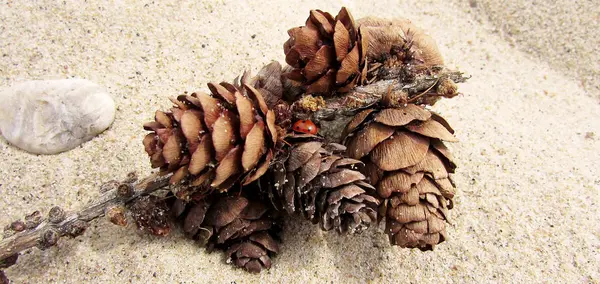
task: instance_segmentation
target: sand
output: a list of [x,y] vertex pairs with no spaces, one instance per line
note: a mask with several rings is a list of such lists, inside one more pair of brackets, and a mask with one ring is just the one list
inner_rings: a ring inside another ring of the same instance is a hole
[[[4,1],[0,9],[0,87],[22,80],[80,77],[105,85],[114,96],[119,109],[112,127],[95,139],[71,151],[53,156],[37,156],[21,151],[0,138],[0,224],[6,224],[36,209],[46,212],[54,203],[75,210],[98,195],[97,187],[110,179],[120,179],[132,170],[143,176],[151,171],[141,143],[143,122],[150,120],[155,109],[169,106],[168,97],[186,91],[206,89],[206,82],[232,79],[246,69],[255,70],[272,60],[283,61],[282,43],[287,39],[286,29],[303,24],[311,7],[336,13],[343,4],[356,16],[408,17],[435,37],[448,65],[474,76],[459,87],[463,95],[435,106],[452,123],[461,142],[450,145],[460,165],[454,177],[459,187],[449,231],[450,239],[428,253],[389,246],[385,234],[372,230],[358,236],[338,237],[299,221],[287,220],[282,249],[272,269],[255,276],[225,264],[221,253],[209,254],[176,231],[165,239],[136,234],[133,227],[119,228],[102,219],[94,223],[82,238],[61,241],[57,247],[44,251],[34,250],[20,258],[19,263],[5,271],[15,283],[80,282],[190,283],[321,282],[539,282],[598,283],[600,279],[600,172],[599,168],[600,132],[597,76],[585,80],[577,70],[597,70],[598,54],[581,52],[572,72],[556,64],[554,54],[569,56],[562,50],[550,51],[527,47],[530,42],[550,42],[552,30],[559,30],[561,13],[576,13],[578,5],[536,13],[535,4],[520,0],[518,5],[494,6],[490,2],[386,1],[336,1],[326,4],[314,0],[291,5],[283,2],[201,1],[114,1],[98,3],[94,1]],[[573,44],[583,45],[598,32],[584,26],[597,19],[597,12],[580,13],[589,20],[574,21]],[[510,35],[505,27],[536,26],[537,16],[548,20],[547,32]],[[512,11],[511,23],[503,23],[503,17]]]
[[593,95],[600,98],[600,37],[595,28],[600,24],[600,5],[595,1],[571,1],[567,0],[549,1],[518,1],[470,0],[469,5],[476,13],[472,14],[477,18],[488,18],[504,39],[513,44],[519,49],[527,52],[539,60],[548,62],[552,67],[571,77],[573,81],[577,82]]

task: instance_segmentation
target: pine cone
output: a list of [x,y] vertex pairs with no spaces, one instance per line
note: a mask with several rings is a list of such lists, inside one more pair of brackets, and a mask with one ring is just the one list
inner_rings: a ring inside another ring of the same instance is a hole
[[[285,112],[280,109],[278,115],[271,109],[280,105],[282,92],[281,77],[281,66],[277,63],[273,63],[262,69],[258,76],[252,79],[247,72],[234,84],[224,83],[208,83],[211,94],[197,93],[185,94],[171,100],[175,106],[168,112],[156,111],[155,121],[145,124],[144,128],[152,132],[144,137],[143,143],[148,154],[153,168],[159,168],[165,172],[174,172],[170,183],[175,184],[185,179],[189,180],[191,185],[211,189],[225,191],[238,181],[245,185],[257,179],[266,172],[273,157],[279,131],[275,118]],[[178,197],[183,198],[185,194],[181,193]]]
[[403,247],[416,247],[427,251],[446,239],[446,227],[445,223],[448,219],[448,210],[452,208],[452,199],[455,193],[455,187],[449,175],[454,172],[456,166],[450,153],[441,141],[456,141],[451,127],[442,117],[419,106],[413,104],[409,104],[404,107],[390,108],[374,108],[365,110],[356,115],[344,131],[346,135],[350,135],[346,140],[348,156],[357,159],[361,159],[366,165],[363,170],[364,174],[369,177],[370,183],[375,186],[378,195],[383,201],[380,210],[381,217],[386,217],[386,231],[389,235],[391,243]]
[[271,265],[271,259],[279,250],[278,245],[275,239],[280,228],[278,216],[268,202],[253,200],[235,193],[230,195],[220,194],[214,194],[209,197],[187,203],[183,200],[177,199],[173,205],[172,212],[183,221],[184,232],[190,237],[198,240],[203,244],[207,245],[209,249],[215,248],[224,249],[234,264],[251,272],[259,272],[263,269],[269,269]]
[[361,35],[352,16],[347,9],[343,7],[334,19],[329,13],[318,10],[312,10],[304,26],[290,29],[288,33],[290,37],[283,46],[286,57],[286,62],[295,69],[285,75],[290,79],[296,81],[307,87],[306,91],[308,94],[317,93],[327,94],[335,91],[340,92],[348,92],[358,81],[363,80],[361,73],[365,73],[366,45],[365,40]]
[[340,155],[346,148],[339,144],[325,144],[314,137],[309,135],[300,135],[300,137],[309,137],[308,141],[292,142],[293,146],[285,150],[286,152],[273,164],[272,177],[268,179],[269,194],[273,202],[278,208],[286,210],[290,214],[299,213],[315,224],[319,223],[322,229],[328,231],[334,229],[340,233],[358,233],[377,221],[377,208],[379,201],[374,196],[374,188],[364,181],[366,177],[355,168],[363,163],[357,160],[346,158]]
[[397,19],[391,20],[372,17],[358,19],[357,23],[362,35],[368,39],[367,56],[371,60],[381,62],[388,61],[387,65],[395,61],[401,64],[422,65],[429,66],[444,65],[443,58],[434,39],[425,33],[424,30],[414,25],[410,20],[404,19]]

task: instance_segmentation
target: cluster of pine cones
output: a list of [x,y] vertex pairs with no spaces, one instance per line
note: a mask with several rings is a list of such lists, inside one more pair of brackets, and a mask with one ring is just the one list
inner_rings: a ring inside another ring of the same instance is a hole
[[143,126],[149,132],[142,141],[153,166],[165,174],[170,174],[171,190],[166,196],[147,196],[130,206],[139,227],[157,235],[168,233],[174,221],[180,223],[186,235],[211,249],[223,249],[234,264],[254,273],[271,266],[273,257],[277,252],[282,215],[301,216],[327,231],[332,230],[342,233],[359,233],[383,221],[392,245],[429,250],[447,238],[446,227],[456,187],[450,176],[456,166],[443,141],[455,141],[452,128],[442,117],[426,108],[440,98],[456,96],[456,87],[450,81],[435,82],[427,92],[419,93],[405,91],[384,93],[380,101],[359,110],[343,131],[342,141],[330,141],[318,134],[318,126],[329,122],[300,120],[295,113],[295,104],[306,96],[326,98],[343,96],[357,87],[375,83],[384,77],[390,78],[390,70],[398,71],[395,79],[407,82],[444,64],[432,39],[408,21],[367,18],[356,21],[343,7],[336,17],[319,10],[311,11],[305,25],[288,30],[290,38],[284,45],[286,68],[275,62],[266,66],[255,76],[246,73],[232,82],[208,83],[209,93],[187,93],[172,99],[173,107],[167,111],[156,111],[155,120]]

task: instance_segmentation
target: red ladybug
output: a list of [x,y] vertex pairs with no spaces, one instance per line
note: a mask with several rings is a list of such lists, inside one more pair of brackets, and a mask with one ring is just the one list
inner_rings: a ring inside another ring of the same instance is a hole
[[299,120],[293,124],[293,130],[296,132],[309,134],[313,134],[313,135],[317,134],[318,130],[317,126],[311,121],[309,120]]

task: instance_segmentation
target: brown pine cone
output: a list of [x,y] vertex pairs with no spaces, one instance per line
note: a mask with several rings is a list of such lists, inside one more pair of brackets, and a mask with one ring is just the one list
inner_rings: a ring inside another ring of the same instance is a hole
[[388,62],[385,64],[393,64],[393,63],[431,66],[444,65],[443,58],[434,39],[428,35],[420,28],[414,25],[410,20],[404,19],[397,19],[391,20],[372,17],[357,19],[357,24],[365,38],[368,38],[367,56],[370,60],[378,62]]
[[348,156],[363,161],[366,165],[362,171],[375,187],[378,195],[383,201],[379,211],[381,216],[386,218],[386,230],[392,244],[404,247],[416,247],[427,251],[446,239],[446,222],[449,218],[448,210],[452,208],[452,199],[456,190],[449,174],[454,172],[456,166],[450,153],[441,141],[457,141],[448,123],[440,116],[414,104],[409,104],[404,107],[388,108],[380,108],[376,107],[362,111],[354,117],[345,130]]
[[[166,172],[174,172],[170,183],[175,184],[185,179],[193,186],[210,190],[215,189],[226,191],[239,180],[244,185],[251,183],[265,173],[274,155],[274,148],[277,141],[279,128],[276,124],[276,119],[285,116],[286,109],[280,109],[282,92],[281,79],[281,66],[277,63],[273,63],[263,68],[257,77],[250,79],[248,72],[233,84],[225,83],[208,83],[211,94],[197,93],[185,94],[171,100],[175,106],[168,112],[156,111],[155,121],[145,124],[144,128],[152,132],[142,140],[146,151],[150,157],[152,166]],[[190,191],[183,191],[178,197],[183,198]],[[279,110],[277,115],[273,108]]]
[[224,250],[236,266],[241,267],[251,272],[259,272],[263,269],[269,269],[272,263],[271,259],[279,250],[278,244],[275,240],[280,228],[277,212],[271,207],[268,201],[253,200],[236,193],[229,194],[214,194],[208,197],[187,203],[183,200],[177,199],[173,205],[172,210],[173,214],[182,220],[184,232],[191,238],[199,240],[203,245],[207,245],[210,250],[216,248]]
[[358,82],[365,79],[360,74],[365,72],[366,47],[365,40],[361,35],[352,16],[347,9],[343,7],[334,19],[329,13],[318,10],[311,10],[310,15],[304,26],[293,28],[288,31],[290,37],[283,46],[287,63],[295,69],[286,74],[287,78],[298,82],[305,86],[308,94],[318,93],[323,94],[329,94],[333,92],[347,92]]
[[333,143],[329,144],[324,143],[314,136],[308,135],[298,135],[303,138],[299,141],[287,139],[292,146],[284,150],[283,154],[275,161],[268,182],[269,194],[275,206],[286,211],[291,214],[300,214],[315,224],[319,223],[323,231],[335,230],[341,233],[359,233],[377,221],[377,208],[379,201],[374,196],[374,188],[364,181],[366,177],[357,170],[357,166],[361,165],[361,161],[343,157],[342,152],[346,149],[342,145]]

